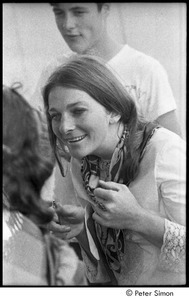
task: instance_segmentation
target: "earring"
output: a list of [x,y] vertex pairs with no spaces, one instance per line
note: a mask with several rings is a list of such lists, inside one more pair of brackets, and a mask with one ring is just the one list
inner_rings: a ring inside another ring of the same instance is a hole
[[70,161],[71,156],[70,155],[68,147],[65,145],[61,145],[58,139],[56,141],[56,147],[58,152],[60,156],[61,157],[68,161]]

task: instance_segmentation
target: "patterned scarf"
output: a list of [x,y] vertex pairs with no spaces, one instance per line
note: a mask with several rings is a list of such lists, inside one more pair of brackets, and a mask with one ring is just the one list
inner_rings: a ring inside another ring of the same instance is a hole
[[[94,189],[98,186],[98,182],[100,177],[100,168],[99,166],[100,162],[100,158],[94,155],[90,155],[83,158],[81,166],[81,171],[85,189],[92,200],[93,203],[96,204],[103,209],[105,208],[98,201],[95,197],[94,194]],[[128,139],[129,133],[126,127],[125,127],[121,138],[118,144],[115,149],[111,160],[109,174],[110,172],[110,181],[118,182],[119,176],[121,169],[122,164],[123,162],[124,154],[126,151],[126,147],[124,142],[127,137]]]
[[[119,273],[121,272],[121,267],[120,260],[124,253],[124,237],[123,230],[116,229],[104,227],[99,224],[95,222],[95,227],[91,225],[91,220],[88,220],[87,224],[89,232],[91,229],[91,235],[94,237],[96,233],[99,241],[105,255],[107,264],[112,271]],[[94,155],[90,155],[83,158],[81,166],[81,171],[85,189],[90,197],[91,203],[96,204],[102,209],[106,209],[103,204],[99,203],[94,194],[94,189],[98,186],[98,182],[100,177],[100,158]],[[121,183],[124,181],[120,178],[120,174],[126,152],[126,141],[129,137],[129,133],[126,127],[125,127],[121,138],[114,151],[110,164],[108,181],[112,181]],[[160,127],[155,124],[149,122],[145,128],[144,133],[143,140],[140,147],[140,161],[144,154],[146,146],[148,142],[154,133],[156,129]],[[96,232],[94,234],[94,227]]]

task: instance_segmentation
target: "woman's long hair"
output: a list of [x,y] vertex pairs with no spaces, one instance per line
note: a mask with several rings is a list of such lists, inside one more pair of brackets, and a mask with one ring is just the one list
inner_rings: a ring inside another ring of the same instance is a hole
[[52,219],[52,214],[48,209],[47,204],[40,197],[41,190],[45,182],[51,174],[53,169],[53,163],[43,158],[40,154],[38,124],[34,110],[16,90],[17,89],[3,86],[3,186],[5,193],[7,196],[7,208],[12,211],[18,211],[26,215],[34,215],[40,224],[48,222]]
[[120,122],[126,125],[129,132],[129,137],[126,142],[127,152],[124,161],[124,171],[125,169],[124,178],[125,176],[124,182],[133,180],[137,176],[141,151],[140,150],[142,143],[145,130],[145,126],[147,123],[139,119],[134,101],[119,81],[114,75],[112,70],[106,66],[104,62],[91,56],[84,55],[74,56],[56,70],[49,78],[43,90],[43,96],[46,112],[51,144],[54,150],[57,161],[63,174],[61,162],[59,158],[57,147],[57,139],[52,130],[51,119],[48,112],[49,106],[48,101],[51,90],[58,86],[77,89],[85,92],[102,105],[110,112],[113,112],[121,116]]

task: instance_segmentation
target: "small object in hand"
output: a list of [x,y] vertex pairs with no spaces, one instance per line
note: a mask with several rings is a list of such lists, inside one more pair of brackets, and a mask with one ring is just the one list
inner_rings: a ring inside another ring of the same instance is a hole
[[57,205],[54,199],[52,202],[52,206],[55,210],[57,207]]

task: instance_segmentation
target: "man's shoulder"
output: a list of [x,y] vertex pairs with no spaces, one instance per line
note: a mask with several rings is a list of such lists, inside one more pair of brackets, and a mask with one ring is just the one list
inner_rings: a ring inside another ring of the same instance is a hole
[[[132,66],[136,68],[142,68],[146,69],[146,68],[150,69],[154,69],[155,66],[158,67],[162,68],[162,66],[158,60],[154,57],[130,46],[131,45],[126,44],[121,50],[115,57],[115,59],[112,63],[117,62],[118,63],[122,62],[123,65],[123,63],[126,65]],[[110,60],[110,65],[111,65],[111,61]]]

